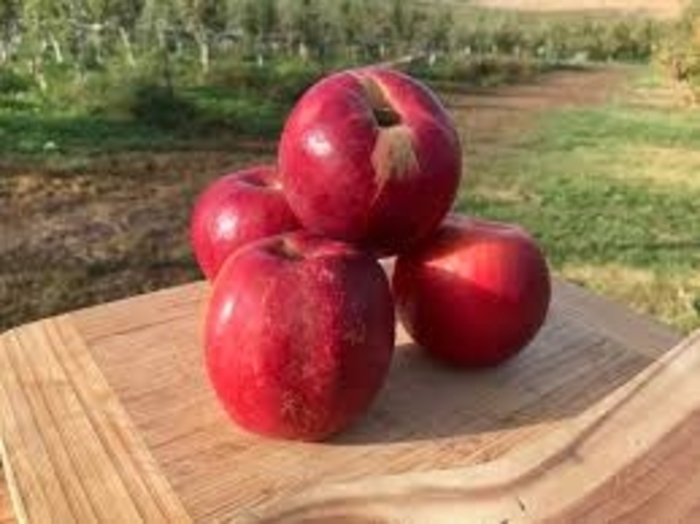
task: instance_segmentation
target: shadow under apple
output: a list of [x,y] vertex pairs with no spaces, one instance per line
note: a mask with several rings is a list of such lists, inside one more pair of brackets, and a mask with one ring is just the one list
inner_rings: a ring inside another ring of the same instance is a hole
[[[639,352],[607,335],[575,310],[569,310],[556,292],[545,325],[531,343],[515,357],[497,367],[473,370],[453,368],[439,362],[420,349],[404,334],[400,337],[391,371],[386,384],[367,415],[352,427],[330,441],[338,445],[356,445],[378,443],[401,443],[455,437],[469,434],[478,435],[569,418],[581,412],[626,382],[652,362],[656,356]],[[668,348],[659,348],[657,357]]]

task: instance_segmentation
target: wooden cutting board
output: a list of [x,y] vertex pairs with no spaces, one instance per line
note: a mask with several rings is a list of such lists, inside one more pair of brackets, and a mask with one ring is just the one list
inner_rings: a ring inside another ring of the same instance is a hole
[[[200,323],[207,286],[194,284],[68,314],[16,329],[0,337],[0,441],[5,473],[16,517],[21,523],[158,522],[376,522],[461,522],[449,508],[461,511],[465,499],[482,508],[493,497],[493,515],[521,509],[509,491],[529,467],[539,476],[539,456],[554,453],[579,432],[600,426],[623,392],[636,392],[644,374],[679,351],[666,353],[680,338],[669,329],[567,283],[557,282],[547,325],[522,355],[498,369],[478,372],[451,371],[424,357],[401,331],[390,380],[368,415],[349,431],[327,443],[311,444],[270,441],[245,434],[229,422],[207,386],[202,363]],[[495,459],[509,453],[509,457],[471,473],[466,467]],[[561,486],[570,490],[577,478],[564,475]],[[660,409],[658,393],[642,407]],[[507,482],[492,494],[491,485],[497,477]],[[630,437],[632,451],[649,442]],[[638,420],[623,420],[631,426],[646,419],[637,412]],[[628,453],[616,450],[610,464]],[[542,501],[527,493],[535,508]],[[516,522],[510,514],[497,522]],[[615,418],[617,431],[625,426]],[[576,454],[564,457],[576,463]]]

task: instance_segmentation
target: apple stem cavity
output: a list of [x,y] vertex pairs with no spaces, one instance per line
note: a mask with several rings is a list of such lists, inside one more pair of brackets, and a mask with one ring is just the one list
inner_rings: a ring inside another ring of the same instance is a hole
[[256,174],[245,176],[240,177],[240,182],[249,186],[262,189],[281,190],[281,184],[279,180],[271,178],[267,178]]
[[419,167],[411,132],[409,128],[403,124],[401,115],[393,108],[385,91],[377,80],[369,76],[359,76],[359,81],[363,88],[375,120],[379,129],[374,149],[372,153],[371,161],[375,171],[379,193],[391,178],[402,179],[417,171]]
[[304,257],[300,251],[289,239],[283,238],[278,241],[270,245],[268,249],[270,253],[279,256],[284,259],[291,261],[296,261],[304,259]]
[[401,116],[391,105],[386,94],[378,82],[373,78],[366,76],[360,76],[359,80],[365,92],[366,97],[378,127],[383,128],[389,128],[401,124],[402,120]]
[[374,107],[373,110],[374,117],[379,127],[384,129],[393,127],[401,124],[401,118],[399,114],[390,107]]

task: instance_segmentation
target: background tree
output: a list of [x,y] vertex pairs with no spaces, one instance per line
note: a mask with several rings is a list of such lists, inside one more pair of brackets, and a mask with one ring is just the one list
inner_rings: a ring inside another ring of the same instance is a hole
[[5,64],[9,59],[20,30],[19,23],[20,25],[21,6],[19,0],[4,0],[0,5],[0,65]]

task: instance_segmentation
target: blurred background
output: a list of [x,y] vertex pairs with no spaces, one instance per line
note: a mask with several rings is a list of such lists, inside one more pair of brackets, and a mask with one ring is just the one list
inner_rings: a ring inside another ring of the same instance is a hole
[[187,240],[188,213],[198,192],[213,178],[248,164],[274,160],[277,137],[289,109],[304,89],[329,71],[365,64],[393,62],[435,88],[452,111],[464,138],[467,172],[456,208],[462,212],[521,223],[542,242],[556,273],[685,331],[700,326],[700,125],[696,105],[700,88],[700,2],[685,4],[671,0],[412,0],[1,0],[0,5],[0,329],[59,312],[199,279]]

